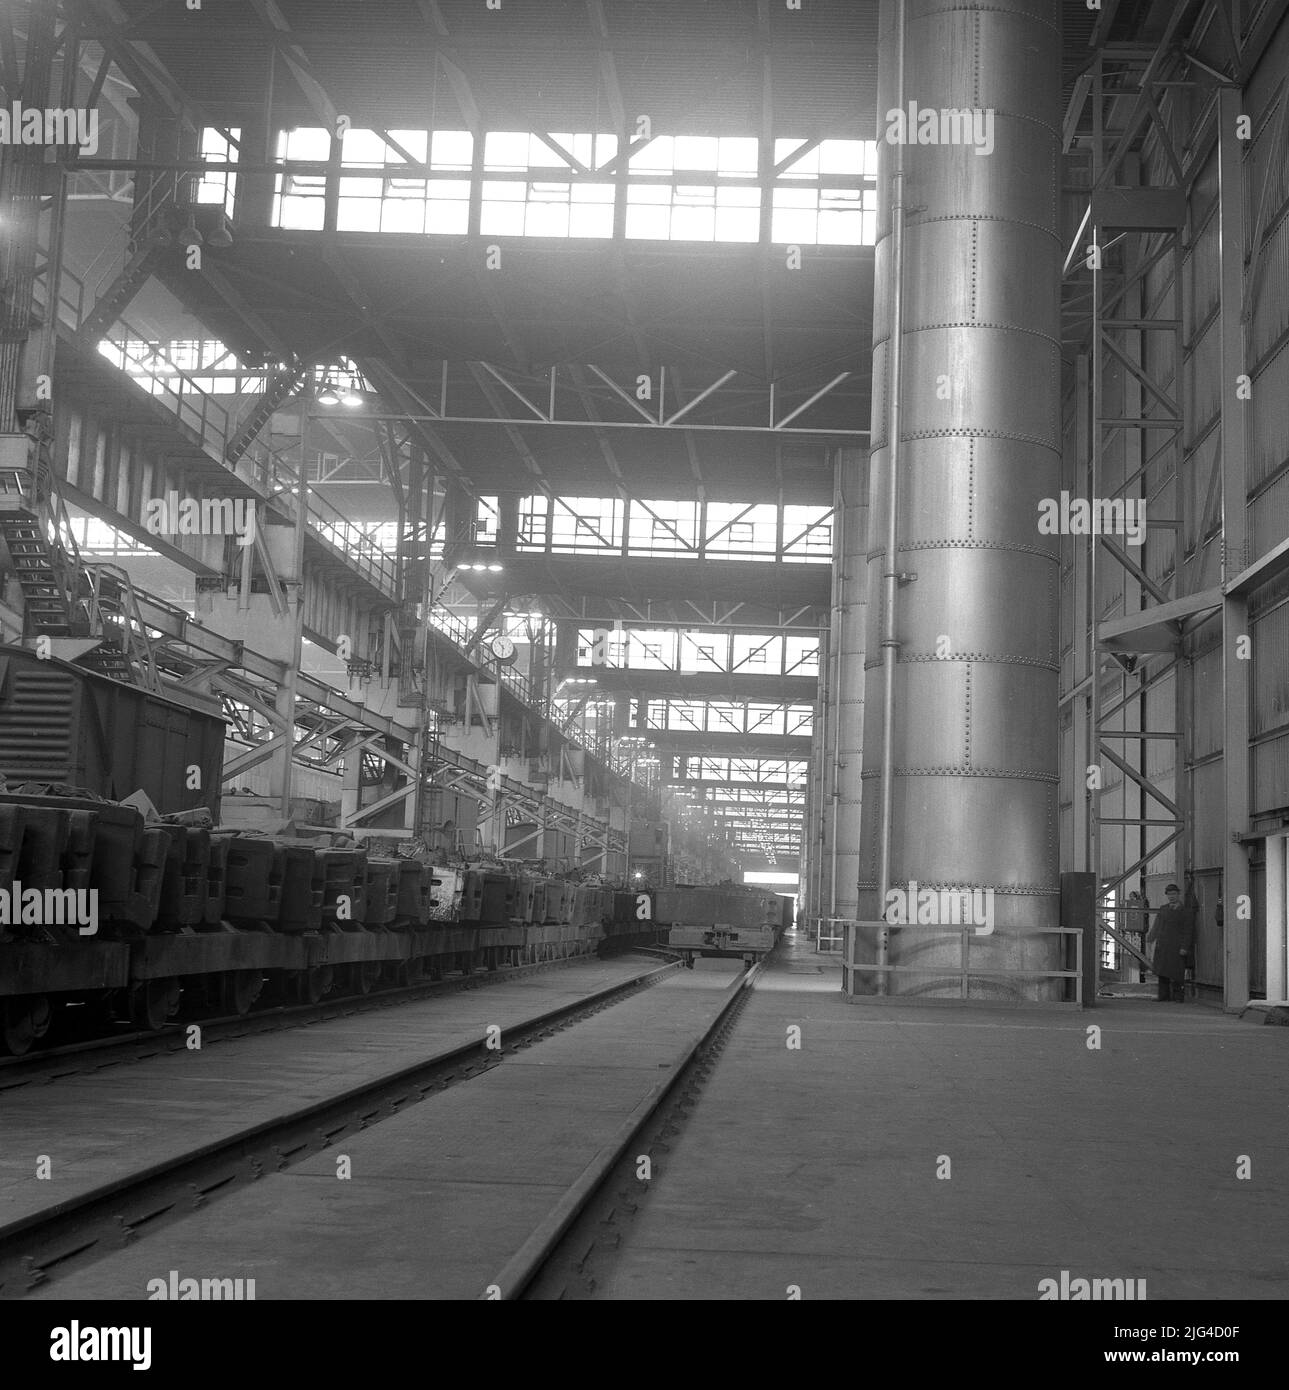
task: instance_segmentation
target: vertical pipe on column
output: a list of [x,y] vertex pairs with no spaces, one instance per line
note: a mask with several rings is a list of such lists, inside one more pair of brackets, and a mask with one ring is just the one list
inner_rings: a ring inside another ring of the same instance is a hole
[[[294,545],[293,575],[297,586],[297,596],[293,619],[292,658],[287,667],[282,703],[285,720],[281,778],[281,808],[284,819],[291,816],[295,748],[294,739],[298,674],[302,662],[305,592],[304,561],[307,526],[307,470],[308,428],[314,390],[313,368],[309,367],[300,396],[301,423],[299,469],[296,501],[297,511]],[[355,754],[361,769],[362,756],[360,752]],[[361,803],[361,774],[358,795]]]
[[868,481],[866,455],[859,449],[839,449],[836,464],[837,533],[838,537],[835,585],[837,652],[831,698],[833,709],[831,886],[829,909],[831,916],[854,920],[859,907],[861,820],[867,609]]
[[[886,432],[885,521],[882,581],[881,651],[883,672],[879,817],[878,901],[884,903],[890,885],[892,809],[894,786],[894,735],[895,679],[899,644],[896,634],[896,604],[898,584],[898,523],[901,365],[903,354],[904,244],[904,142],[893,144],[890,180],[891,298]],[[903,112],[906,92],[905,43],[907,21],[905,0],[897,0],[895,18],[895,109]],[[882,968],[889,962],[889,932],[882,928],[877,934],[875,963]],[[877,993],[888,993],[888,976],[883,972],[877,976]]]

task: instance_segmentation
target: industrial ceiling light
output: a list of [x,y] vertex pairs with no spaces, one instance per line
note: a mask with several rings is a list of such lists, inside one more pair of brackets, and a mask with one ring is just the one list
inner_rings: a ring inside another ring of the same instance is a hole
[[335,387],[329,379],[324,379],[322,386],[316,397],[317,403],[326,406],[332,406],[340,403],[341,398]]
[[221,249],[230,246],[233,241],[231,230],[226,216],[221,214],[207,237],[207,244],[212,247]]
[[501,572],[505,569],[501,564],[491,563],[486,566],[487,570],[491,572]]
[[203,238],[190,214],[188,219],[181,230],[181,243],[188,249],[202,244]]
[[349,408],[356,408],[364,405],[364,397],[351,387],[348,388],[340,399],[342,404]]

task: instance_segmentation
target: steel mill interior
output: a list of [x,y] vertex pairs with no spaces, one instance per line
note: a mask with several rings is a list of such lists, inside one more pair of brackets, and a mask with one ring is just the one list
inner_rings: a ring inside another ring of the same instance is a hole
[[1101,1301],[1117,1304],[1095,1361],[1140,1335],[1165,1359],[1239,1359],[1236,1328],[1169,1343],[1136,1304],[1289,1297],[1289,1129],[1289,0],[2,0],[0,38],[0,1297],[52,1318],[48,1359],[182,1363],[99,1327],[116,1301],[676,1300]]

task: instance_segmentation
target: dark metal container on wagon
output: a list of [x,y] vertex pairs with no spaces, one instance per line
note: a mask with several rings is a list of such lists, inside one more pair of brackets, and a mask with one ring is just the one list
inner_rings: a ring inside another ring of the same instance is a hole
[[122,683],[53,657],[41,659],[28,649],[0,645],[0,769],[11,790],[22,783],[51,783],[88,790],[102,797],[119,800],[141,789],[162,814],[205,807],[218,822],[225,724],[216,702],[188,692],[157,693]]

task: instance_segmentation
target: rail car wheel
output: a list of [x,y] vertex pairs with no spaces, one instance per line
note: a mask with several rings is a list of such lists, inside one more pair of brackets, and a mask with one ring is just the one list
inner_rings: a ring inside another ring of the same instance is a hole
[[46,995],[30,996],[14,996],[5,999],[0,1017],[0,1038],[7,1053],[17,1056],[25,1054],[35,1041],[47,1034],[54,1013]]
[[359,961],[350,966],[348,985],[350,992],[362,995],[369,994],[379,981],[381,970],[381,961]]
[[151,979],[138,982],[129,990],[129,1011],[131,1019],[138,1027],[154,1031],[159,1030],[178,1009],[181,992],[179,980],[173,979]]
[[247,1014],[262,992],[264,981],[262,973],[256,970],[227,971],[222,978],[224,1008],[240,1017]]
[[317,1004],[331,990],[334,980],[334,971],[332,966],[317,966],[297,973],[293,981],[295,994],[298,1001],[305,1004]]

